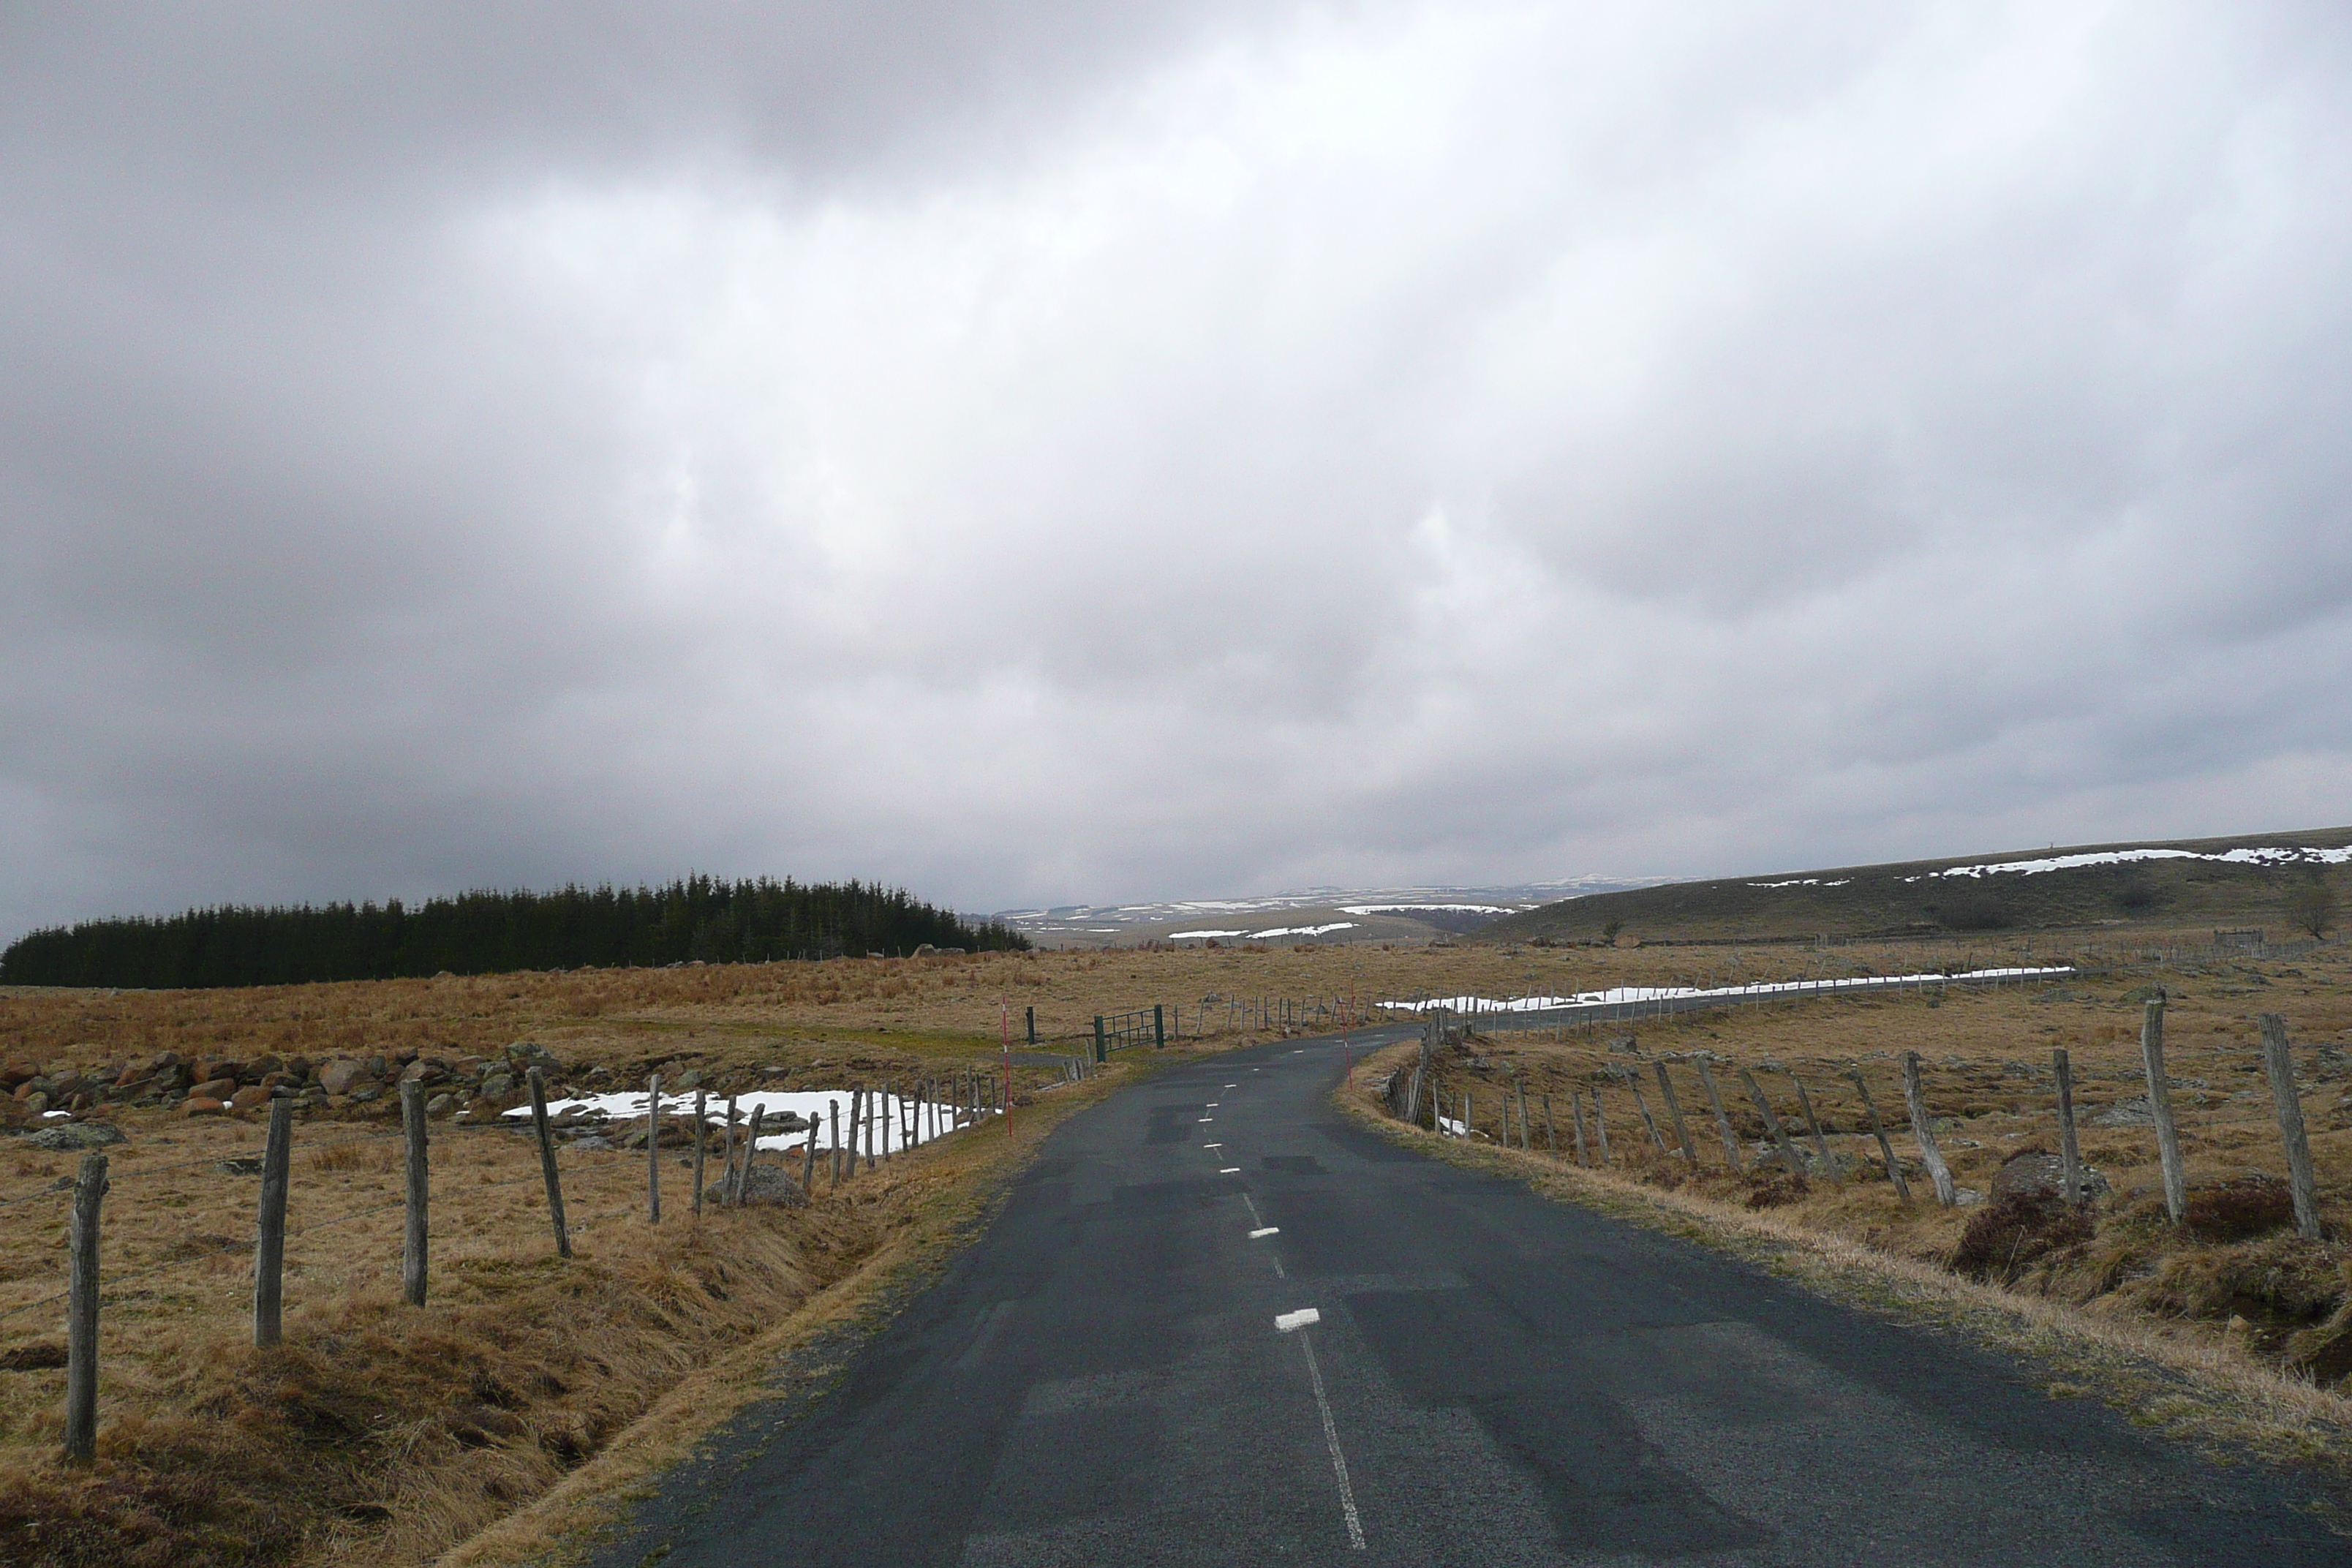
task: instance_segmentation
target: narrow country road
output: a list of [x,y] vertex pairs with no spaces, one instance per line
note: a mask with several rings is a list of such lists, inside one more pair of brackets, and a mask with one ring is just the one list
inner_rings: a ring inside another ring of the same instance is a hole
[[989,1234],[861,1351],[837,1387],[789,1424],[757,1409],[665,1483],[597,1561],[604,1565],[912,1564],[2343,1564],[2352,1552],[2305,1510],[2294,1483],[2252,1467],[2215,1468],[2089,1400],[2053,1401],[2023,1372],[1952,1342],[1837,1307],[1709,1251],[1536,1197],[1522,1186],[1427,1159],[1347,1122],[1326,1103],[1341,1067],[1339,1045],[1277,1045],[1181,1064],[1076,1117],[1053,1137]]

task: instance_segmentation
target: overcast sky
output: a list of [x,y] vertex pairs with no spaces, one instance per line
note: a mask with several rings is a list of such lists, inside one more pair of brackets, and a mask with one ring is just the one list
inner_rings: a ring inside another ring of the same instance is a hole
[[436,5],[6,8],[0,34],[0,941],[35,923],[211,901],[362,897],[711,871],[882,878],[968,909],[1378,883],[1733,873],[2137,836],[2198,835],[2352,821],[2352,23],[2340,4],[1365,5]]

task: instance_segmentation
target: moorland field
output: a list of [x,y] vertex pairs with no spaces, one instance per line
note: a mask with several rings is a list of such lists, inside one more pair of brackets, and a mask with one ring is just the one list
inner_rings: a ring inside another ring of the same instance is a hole
[[[1506,1085],[1553,1108],[1525,1160],[1562,1167],[1576,1158],[1563,1108],[1600,1097],[1612,1139],[1609,1181],[1712,1202],[2182,1344],[2323,1402],[2352,1369],[2351,949],[2293,937],[2279,917],[2293,868],[2200,882],[2198,863],[2156,862],[2154,911],[2134,916],[2052,873],[2036,919],[1985,928],[1822,942],[1820,931],[1864,931],[1872,911],[1808,901],[1780,922],[1710,912],[1679,927],[1651,889],[1450,943],[952,954],[172,991],[0,991],[0,1563],[321,1563],[430,1560],[520,1508],[571,1523],[772,1380],[778,1358],[970,1234],[1009,1174],[1064,1114],[1150,1071],[1149,1046],[1076,1082],[1057,1058],[1085,1050],[1095,1015],[1161,1007],[1172,1054],[1383,1018],[1378,1002],[2066,963],[2077,973],[2022,986],[1791,1002],[1585,1028],[1476,1035],[1438,1052],[1442,1092],[1468,1100],[1475,1142],[1501,1145]],[[1010,1031],[1015,1112],[814,1192],[809,1204],[690,1211],[688,1148],[665,1146],[666,1218],[646,1223],[646,1154],[614,1126],[578,1121],[559,1153],[578,1256],[555,1258],[533,1143],[497,1116],[520,1099],[513,1067],[537,1060],[557,1093],[640,1086],[647,1074],[708,1089],[954,1087],[1003,1072]],[[45,1128],[103,1128],[113,1172],[105,1206],[99,1462],[58,1465],[67,1204],[81,1150],[37,1146]],[[249,1343],[252,1244],[264,1107],[279,1091],[298,1098],[283,1346]],[[2079,1213],[2001,1204],[2001,1166],[2053,1142],[2052,1047],[2070,1051],[2098,1196]],[[395,1079],[406,1074],[435,1091],[433,1291],[422,1310],[403,1304]],[[2280,1205],[2281,1146],[2255,1049],[2263,1013],[2284,1017],[2317,1166],[2324,1237],[2296,1237]],[[2196,1212],[2179,1227],[2164,1215],[2138,1071],[2138,1029],[2158,986]],[[1727,1095],[1743,1168],[1731,1168],[1690,1074],[1704,1051],[1728,1090],[1746,1068],[1796,1127],[1804,1079],[1832,1160],[1782,1170],[1744,1092]],[[1958,1184],[1986,1201],[1937,1206],[1904,1127],[1899,1061],[1912,1051]],[[1676,1075],[1700,1155],[1695,1163],[1649,1140],[1624,1075]],[[1909,1204],[1887,1186],[1846,1071],[1861,1071],[1915,1180]],[[2217,949],[2214,931],[2259,925],[2267,948]]]

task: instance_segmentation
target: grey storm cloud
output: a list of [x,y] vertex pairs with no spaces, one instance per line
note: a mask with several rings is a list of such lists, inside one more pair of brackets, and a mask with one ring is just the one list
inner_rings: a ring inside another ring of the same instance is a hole
[[0,18],[0,927],[224,900],[373,896],[707,870],[886,877],[969,908],[1342,883],[1722,872],[2030,843],[2333,823],[2352,794],[2351,28],[2336,7],[2099,5],[1611,7],[1454,4],[145,7]]

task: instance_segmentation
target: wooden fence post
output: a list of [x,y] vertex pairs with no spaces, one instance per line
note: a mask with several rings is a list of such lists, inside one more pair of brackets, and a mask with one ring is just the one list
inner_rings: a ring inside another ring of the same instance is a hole
[[1696,1165],[1695,1147],[1673,1086],[1666,1063],[1659,1059],[1654,1065],[1663,1100],[1668,1112],[1671,1123],[1675,1131],[1683,1156],[1689,1164]]
[[1878,1145],[1888,1178],[1901,1201],[1907,1203],[1910,1198],[1909,1189],[1861,1071],[1856,1068],[1846,1075],[1854,1085],[1862,1100],[1873,1133]]
[[1837,1169],[1829,1151],[1823,1132],[1807,1090],[1801,1079],[1791,1071],[1789,1075],[1795,1087],[1823,1173],[1832,1180],[1837,1180]]
[[425,1085],[410,1079],[400,1085],[404,1140],[404,1218],[403,1279],[404,1300],[413,1307],[423,1307],[426,1298],[427,1274],[427,1239],[428,1170]]
[[763,1103],[753,1108],[744,1144],[744,1151],[732,1179],[730,1194],[730,1205],[739,1206],[750,1196],[751,1168],[758,1153],[758,1145],[766,1109]]
[[1920,1057],[1916,1051],[1907,1051],[1903,1060],[1906,1105],[1916,1141],[1930,1174],[1939,1205],[1947,1208],[1953,1207],[1957,1200],[1953,1179],[1941,1156],[1934,1136],[1920,1073]]
[[1750,1070],[1741,1068],[1738,1075],[1759,1110],[1768,1131],[1790,1173],[1801,1177],[1804,1169],[1790,1140]]
[[828,1100],[829,1128],[828,1149],[830,1171],[829,1191],[837,1191],[842,1178],[841,1118],[839,1100]]
[[1580,1092],[1571,1089],[1571,1110],[1576,1158],[1579,1166],[1589,1166],[1590,1163]]
[[539,1150],[551,1224],[559,1258],[569,1258],[572,1253],[552,1137],[546,1105],[544,1079],[541,1068],[530,1068],[525,1078],[530,1102],[533,1129]]
[[1556,1158],[1559,1152],[1555,1125],[1549,1096],[1547,1092],[1542,1097],[1543,1116],[1547,1132],[1548,1152]]
[[2294,1080],[2290,1043],[2283,1015],[2264,1014],[2259,1016],[2264,1065],[2273,1099],[2276,1117],[2287,1157],[2293,1208],[2298,1236],[2316,1241],[2322,1234],[2316,1207],[2315,1174],[2299,1098]]
[[698,1218],[702,1210],[705,1169],[707,1089],[697,1087],[693,1115],[692,1190],[691,1211]]
[[2082,1201],[2081,1166],[2074,1107],[2070,1059],[2066,1048],[2054,1047],[2053,1053],[2053,1068],[2058,1095],[2058,1110],[2060,1127],[2062,1194],[2066,1204],[2076,1205]]
[[2157,997],[2145,1005],[2141,1043],[2151,1112],[2158,1145],[2164,1194],[2168,1215],[2176,1226],[2184,1219],[2186,1204],[2185,1175],[2180,1147],[2168,1100],[2168,1084],[2164,1054],[2165,996],[2160,987]]
[[1625,1080],[1634,1099],[1639,1115],[1656,1150],[1662,1154],[1667,1152],[1666,1146],[1640,1088],[1637,1074],[1629,1073]]
[[290,1171],[293,1101],[290,1097],[272,1100],[261,1174],[255,1262],[254,1343],[257,1349],[280,1344],[282,1338],[282,1292],[285,1227]]
[[1718,1133],[1731,1168],[1737,1173],[1744,1173],[1745,1166],[1739,1145],[1712,1075],[1708,1058],[1701,1053],[1696,1058],[1700,1079],[1717,1126]]
[[660,1218],[659,1166],[660,1079],[658,1075],[651,1075],[648,1081],[647,1162],[648,1225],[658,1225]]
[[803,1184],[804,1196],[814,1199],[814,1175],[818,1121],[813,1113],[807,1121]]
[[86,1464],[95,1458],[99,1342],[100,1204],[108,1187],[109,1157],[94,1151],[82,1157],[76,1183],[69,1226],[67,1399],[63,1456],[68,1463]]
[[1528,1096],[1525,1083],[1522,1079],[1517,1084],[1520,1138],[1520,1149],[1531,1152]]
[[1602,1165],[1606,1167],[1614,1164],[1605,1123],[1605,1114],[1600,1091],[1597,1086],[1593,1089],[1593,1118],[1596,1142]]

